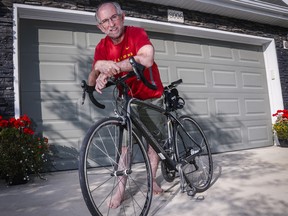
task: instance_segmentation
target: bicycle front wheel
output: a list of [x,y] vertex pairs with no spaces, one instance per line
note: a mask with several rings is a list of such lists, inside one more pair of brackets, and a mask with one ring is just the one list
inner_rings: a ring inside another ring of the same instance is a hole
[[110,117],[97,123],[91,127],[84,138],[80,153],[79,170],[79,175],[81,190],[87,206],[90,212],[93,216],[112,215],[147,215],[151,203],[152,195],[152,177],[150,165],[146,150],[138,136],[132,131],[133,141],[133,145],[126,145],[128,135],[128,131],[122,121],[117,118]]
[[175,135],[175,139],[177,144],[177,154],[179,158],[179,162],[186,161],[182,167],[182,170],[186,181],[189,186],[194,189],[198,192],[202,192],[208,189],[212,178],[213,168],[213,164],[212,157],[209,145],[204,133],[197,122],[189,116],[183,115],[179,119],[182,125],[178,125],[177,130]]

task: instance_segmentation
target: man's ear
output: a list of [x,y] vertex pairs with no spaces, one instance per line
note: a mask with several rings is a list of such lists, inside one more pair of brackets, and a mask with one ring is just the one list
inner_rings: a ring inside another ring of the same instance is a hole
[[123,22],[124,22],[125,14],[124,12],[123,12],[121,17]]
[[104,29],[103,28],[100,24],[95,26],[99,27],[97,28],[100,29],[103,33]]

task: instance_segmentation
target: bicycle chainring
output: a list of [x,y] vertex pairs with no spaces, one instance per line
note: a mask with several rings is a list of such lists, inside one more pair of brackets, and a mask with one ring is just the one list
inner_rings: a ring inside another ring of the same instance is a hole
[[173,182],[176,176],[176,174],[175,170],[169,170],[169,169],[166,165],[164,161],[161,161],[161,171],[164,179],[168,182]]

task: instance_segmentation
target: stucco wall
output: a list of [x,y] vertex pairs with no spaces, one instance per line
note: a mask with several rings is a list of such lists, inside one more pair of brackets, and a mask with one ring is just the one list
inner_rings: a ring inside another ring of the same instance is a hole
[[[0,115],[7,117],[14,116],[14,100],[13,77],[13,14],[12,3],[27,4],[41,6],[45,6],[77,10],[94,11],[95,6],[101,1],[95,0],[82,0],[72,1],[66,0],[62,1],[58,0],[34,0],[25,1],[23,0],[2,0],[0,3]],[[284,108],[288,109],[288,50],[283,49],[283,40],[287,40],[288,29],[284,28],[245,21],[214,15],[180,9],[177,9],[184,12],[185,21],[185,25],[196,26],[206,28],[217,29],[225,31],[240,33],[264,37],[275,38],[278,60],[284,104]],[[125,16],[130,16],[161,21],[167,22],[167,11],[168,7],[143,3],[130,0],[122,0],[120,2],[127,15]],[[169,7],[169,9],[176,9],[178,8],[173,8]]]

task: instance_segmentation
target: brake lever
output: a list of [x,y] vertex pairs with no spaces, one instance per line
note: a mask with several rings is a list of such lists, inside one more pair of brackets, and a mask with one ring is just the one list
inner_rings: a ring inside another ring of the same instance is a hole
[[137,69],[138,66],[141,71],[145,70],[144,69],[144,66],[139,64],[135,61],[134,57],[130,57],[129,60],[129,61],[132,66],[132,68],[137,78],[138,81],[139,79],[140,81],[141,77]]
[[85,85],[86,87],[85,83],[86,84],[84,80],[81,82],[81,86],[83,90],[82,97],[82,103],[81,103],[83,106],[85,101],[86,97]]
[[86,98],[86,94],[85,89],[83,89],[82,98],[82,104],[83,106]]

